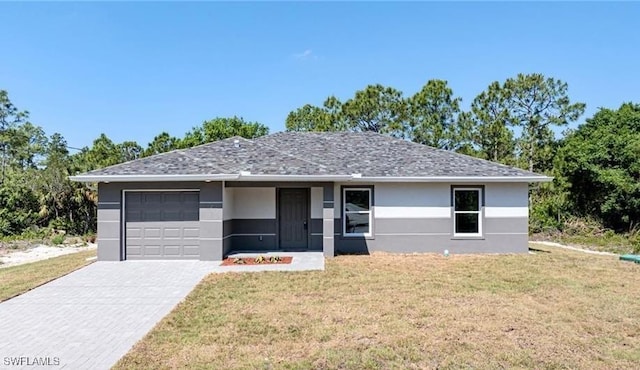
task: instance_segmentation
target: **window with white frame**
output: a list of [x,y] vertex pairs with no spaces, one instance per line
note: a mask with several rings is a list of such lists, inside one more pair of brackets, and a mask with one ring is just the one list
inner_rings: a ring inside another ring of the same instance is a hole
[[343,188],[343,236],[371,236],[372,219],[371,204],[372,193],[370,188]]
[[453,188],[454,226],[454,235],[461,236],[482,236],[482,217],[481,213],[482,205],[482,188],[464,188]]

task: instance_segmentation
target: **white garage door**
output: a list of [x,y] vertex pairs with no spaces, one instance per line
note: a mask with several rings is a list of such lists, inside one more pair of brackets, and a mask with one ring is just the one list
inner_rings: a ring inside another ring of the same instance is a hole
[[125,205],[126,259],[198,259],[200,255],[199,238],[199,191],[146,191],[144,192],[125,192]]

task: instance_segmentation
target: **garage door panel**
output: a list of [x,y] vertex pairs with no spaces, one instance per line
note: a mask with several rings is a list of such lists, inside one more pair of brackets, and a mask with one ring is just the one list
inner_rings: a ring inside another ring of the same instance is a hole
[[166,238],[180,238],[182,234],[181,229],[179,228],[164,228],[163,232],[163,236]]
[[165,245],[164,248],[164,255],[167,256],[180,256],[181,252],[181,246],[179,245]]
[[142,250],[141,246],[133,245],[128,245],[127,250],[127,254],[130,256],[141,256],[142,254]]
[[138,259],[150,258],[157,259],[167,259],[198,258],[200,254],[199,241],[199,192],[127,192],[125,201],[126,233],[126,250],[127,258]]
[[182,201],[188,203],[194,203],[198,204],[199,202],[199,194],[197,193],[183,193],[182,196]]
[[141,211],[142,213],[141,221],[144,222],[159,222],[164,221],[162,218],[162,214],[161,210],[157,209],[146,209]]
[[127,238],[141,238],[142,236],[142,229],[138,227],[127,227]]
[[159,245],[153,245],[145,244],[143,248],[143,255],[146,256],[161,256],[162,254],[162,247]]
[[199,227],[185,227],[183,230],[183,237],[186,239],[198,239],[200,235],[199,231]]
[[162,192],[143,192],[143,202],[148,205],[156,205],[160,203],[161,203],[163,194]]
[[155,227],[146,227],[144,228],[143,237],[146,239],[159,239],[161,236],[161,228]]
[[[161,220],[164,221],[184,221],[180,218],[182,218],[182,212],[178,209],[174,210],[164,210],[163,215],[162,213]],[[174,205],[176,206],[171,206],[174,207],[178,207],[178,205]]]
[[140,193],[127,193],[127,201],[128,205],[133,207],[137,206],[139,207],[142,202],[142,194]]
[[199,210],[195,210],[197,211],[184,211],[183,214],[183,219],[186,221],[199,221]]
[[183,248],[183,252],[185,256],[199,256],[200,254],[200,250],[199,246],[186,246],[186,244]]
[[132,222],[141,222],[142,220],[143,214],[142,216],[142,211],[140,208],[133,210],[135,209],[129,209],[129,207],[127,207],[126,217],[127,221]]
[[163,202],[166,203],[178,203],[182,202],[183,196],[182,198],[182,193],[174,192],[172,193],[163,193],[162,198],[163,196]]

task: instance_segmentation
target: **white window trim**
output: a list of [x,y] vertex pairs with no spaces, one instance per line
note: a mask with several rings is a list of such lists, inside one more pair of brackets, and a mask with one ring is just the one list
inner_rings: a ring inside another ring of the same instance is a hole
[[[373,226],[372,197],[372,188],[350,188],[343,188],[342,199],[342,233],[344,237],[372,237]],[[369,196],[369,211],[353,211],[347,212],[345,204],[346,202],[346,191],[367,191]],[[346,217],[347,213],[360,214],[369,214],[369,233],[348,233],[346,229]]]
[[[482,201],[483,193],[482,194],[483,189],[480,187],[454,187],[453,190],[453,205],[452,209],[453,213],[453,233],[454,237],[482,237],[483,235],[483,207]],[[478,194],[478,211],[456,211],[455,196],[456,191],[476,191]],[[478,233],[456,233],[456,214],[478,214]]]

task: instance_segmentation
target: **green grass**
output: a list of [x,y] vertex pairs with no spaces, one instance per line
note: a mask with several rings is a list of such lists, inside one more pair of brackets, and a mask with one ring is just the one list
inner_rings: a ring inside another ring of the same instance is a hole
[[59,277],[67,274],[90,263],[87,259],[96,255],[96,250],[92,251],[85,251],[30,263],[11,267],[0,268],[0,301],[6,300],[30,290]]
[[375,254],[371,256],[341,256],[328,261],[325,272],[221,274],[207,276],[179,306],[166,317],[116,365],[116,369],[221,368],[331,369],[504,368],[635,368],[640,361],[640,265],[618,261],[615,257],[597,256],[541,246],[542,251],[531,255],[468,255],[460,256]]

